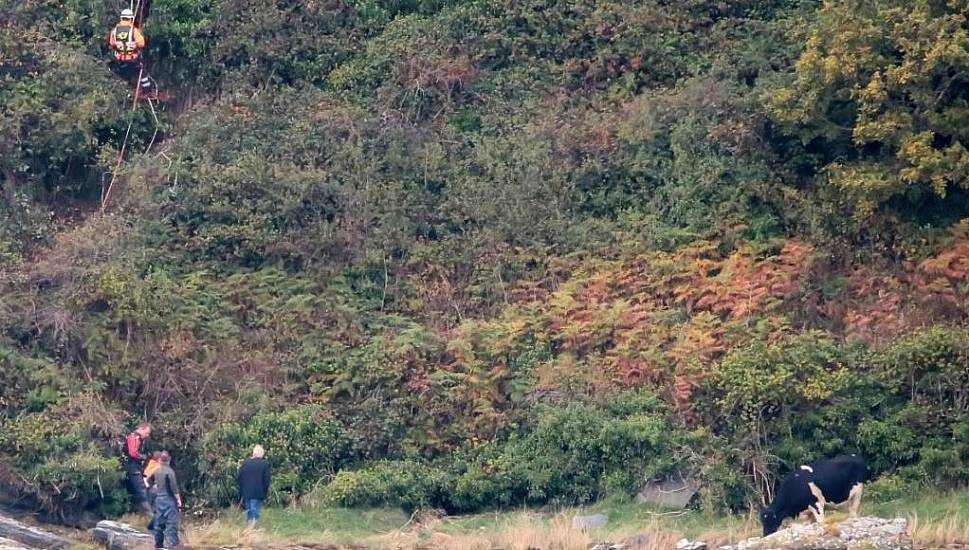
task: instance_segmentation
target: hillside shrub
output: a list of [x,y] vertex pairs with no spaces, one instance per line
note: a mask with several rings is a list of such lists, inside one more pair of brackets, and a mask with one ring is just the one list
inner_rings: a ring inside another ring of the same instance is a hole
[[795,336],[773,344],[760,340],[754,342],[727,355],[712,373],[711,388],[715,393],[715,411],[723,428],[731,432],[744,431],[761,443],[773,440],[788,429],[797,416],[829,403],[856,382],[844,360],[842,350],[826,335],[815,333]]
[[917,489],[917,484],[898,475],[884,475],[866,484],[864,491],[865,497],[875,502],[888,502],[906,497]]
[[969,350],[966,329],[946,327],[930,327],[900,339],[884,351],[872,355],[868,368],[879,380],[884,392],[883,403],[879,416],[860,423],[858,431],[859,444],[878,472],[915,464],[926,482],[964,483],[966,463],[964,456],[967,431],[965,419],[969,409]]
[[581,503],[591,501],[611,493],[631,493],[647,480],[669,473],[677,465],[676,454],[677,435],[671,422],[661,416],[635,411],[613,416],[608,409],[587,405],[573,404],[562,407],[550,407],[539,412],[534,426],[518,440],[511,441],[506,448],[514,477],[518,475],[525,482],[527,500],[534,502]]
[[429,504],[460,512],[472,512],[490,507],[520,504],[578,504],[611,494],[631,494],[647,480],[664,476],[679,467],[677,444],[684,439],[664,416],[632,407],[573,404],[562,406],[543,406],[536,414],[535,423],[505,443],[489,443],[470,447],[427,463],[407,461],[384,462],[358,470],[340,472],[319,495],[323,501],[351,506],[388,505],[410,507]]
[[410,510],[422,507],[439,506],[446,501],[452,489],[453,479],[446,472],[425,462],[409,460],[378,462],[360,470],[345,470],[338,473],[329,484],[309,496],[308,501],[329,505],[356,507],[391,505]]
[[324,408],[314,405],[302,405],[279,412],[257,414],[248,419],[223,425],[209,434],[201,443],[201,474],[205,479],[205,498],[213,504],[225,505],[235,500],[238,490],[236,480],[237,470],[242,461],[249,457],[254,444],[262,445],[266,450],[266,458],[273,470],[273,478],[268,501],[275,503],[286,503],[301,495],[309,493],[315,486],[333,476],[341,468],[351,465],[356,457],[348,432]]
[[12,418],[0,418],[0,470],[13,466],[21,472],[17,481],[13,484],[5,475],[0,483],[4,491],[33,503],[54,517],[70,520],[76,519],[81,512],[93,512],[100,515],[118,515],[128,506],[128,496],[123,483],[123,474],[117,452],[112,452],[111,445],[114,441],[100,438],[95,428],[67,415],[65,411],[54,408],[46,411],[27,414]]

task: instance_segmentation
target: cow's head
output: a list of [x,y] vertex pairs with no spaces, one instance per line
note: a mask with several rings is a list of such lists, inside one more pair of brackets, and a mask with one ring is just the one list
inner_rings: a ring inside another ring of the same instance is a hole
[[763,528],[763,536],[767,536],[777,531],[782,523],[783,518],[779,518],[777,514],[772,509],[768,508],[761,512],[760,517]]

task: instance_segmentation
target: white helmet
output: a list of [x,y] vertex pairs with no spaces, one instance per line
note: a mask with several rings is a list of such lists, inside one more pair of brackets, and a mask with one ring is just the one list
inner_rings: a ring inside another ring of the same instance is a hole
[[121,19],[134,19],[134,12],[130,9],[125,8],[127,9],[122,10],[121,15]]

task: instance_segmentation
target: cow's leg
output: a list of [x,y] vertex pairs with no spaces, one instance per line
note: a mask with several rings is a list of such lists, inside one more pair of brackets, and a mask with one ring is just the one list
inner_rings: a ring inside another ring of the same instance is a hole
[[803,512],[802,515],[809,514],[814,517],[814,521],[817,523],[821,523],[821,516],[818,514],[818,510],[813,504],[807,507],[809,508]]
[[863,491],[863,483],[857,483],[852,488],[849,494],[848,503],[849,501],[849,513],[850,517],[857,517]]
[[824,519],[823,508],[821,508],[816,505],[810,505],[807,510],[814,518],[816,523],[823,523]]
[[826,500],[822,492],[812,481],[808,485],[811,492],[816,497],[816,503],[815,505],[816,511],[812,511],[814,514],[817,522],[823,524],[824,522],[824,511]]

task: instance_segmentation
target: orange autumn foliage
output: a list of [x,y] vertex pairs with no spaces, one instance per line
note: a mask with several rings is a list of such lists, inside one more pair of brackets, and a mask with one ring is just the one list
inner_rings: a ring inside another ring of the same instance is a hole
[[858,267],[848,276],[847,295],[838,305],[832,306],[843,317],[846,336],[875,344],[885,343],[908,330],[920,326],[927,326],[942,320],[964,320],[969,314],[969,253],[969,222],[963,222],[957,226],[951,239],[940,252],[917,263],[908,263],[900,270],[884,271],[869,267]]
[[700,257],[693,260],[693,264],[696,268],[692,274],[684,274],[674,289],[674,294],[678,302],[684,304],[690,312],[706,311],[732,319],[740,319],[761,313],[797,289],[800,278],[809,268],[813,257],[813,250],[810,246],[794,241],[787,241],[777,256],[758,261],[747,251],[737,251],[724,260],[714,260]]
[[[574,270],[571,278],[550,293],[529,304],[530,325],[540,340],[552,342],[560,354],[566,354],[619,387],[649,385],[662,390],[686,418],[692,416],[691,397],[703,378],[704,369],[739,341],[740,327],[755,316],[771,315],[800,288],[813,259],[813,249],[801,243],[789,240],[776,256],[760,259],[748,248],[742,248],[723,258],[710,243],[701,243],[681,253],[651,253],[621,260],[589,262]],[[547,368],[561,376],[561,362]],[[546,371],[542,377],[547,385],[555,376]]]

